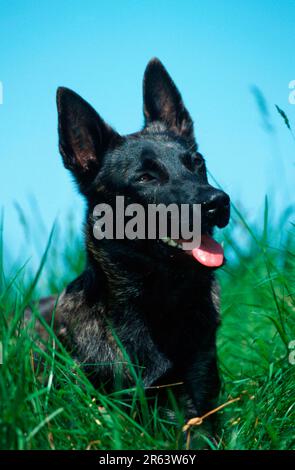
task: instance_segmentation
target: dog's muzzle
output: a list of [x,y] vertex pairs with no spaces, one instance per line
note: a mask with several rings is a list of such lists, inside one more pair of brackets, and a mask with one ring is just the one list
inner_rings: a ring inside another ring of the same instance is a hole
[[215,188],[209,189],[206,199],[202,204],[202,215],[204,222],[210,226],[216,226],[220,228],[224,227],[228,224],[230,215],[230,199],[228,195],[224,191],[215,189]]

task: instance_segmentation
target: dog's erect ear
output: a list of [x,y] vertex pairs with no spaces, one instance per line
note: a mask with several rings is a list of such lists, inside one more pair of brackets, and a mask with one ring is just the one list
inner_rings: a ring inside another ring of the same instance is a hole
[[57,90],[58,123],[59,137],[59,146],[63,159],[65,167],[72,171],[78,181],[82,186],[90,182],[94,178],[98,171],[101,162],[101,158],[105,151],[114,146],[122,139],[110,126],[106,124],[94,109],[83,99],[77,94],[71,90],[62,87]]
[[163,65],[156,57],[149,62],[145,71],[143,83],[144,113],[146,126],[154,121],[160,121],[166,124],[167,127],[178,135],[194,140],[193,122],[188,112],[183,103],[181,95],[172,79]]

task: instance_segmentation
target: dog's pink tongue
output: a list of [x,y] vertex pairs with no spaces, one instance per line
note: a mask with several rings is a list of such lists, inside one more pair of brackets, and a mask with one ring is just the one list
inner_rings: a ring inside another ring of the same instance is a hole
[[224,254],[222,246],[211,237],[208,235],[202,235],[201,239],[201,243],[199,247],[192,250],[192,254],[195,259],[200,263],[208,267],[218,267],[222,265],[224,258]]

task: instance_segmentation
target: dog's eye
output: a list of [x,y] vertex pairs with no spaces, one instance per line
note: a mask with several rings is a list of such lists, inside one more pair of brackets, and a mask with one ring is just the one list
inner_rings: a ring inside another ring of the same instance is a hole
[[142,173],[144,174],[140,175],[137,181],[141,183],[145,183],[153,181],[156,181],[156,177],[149,173]]
[[196,167],[196,168],[200,168],[204,165],[204,161],[200,159],[196,159],[195,163]]
[[181,155],[181,160],[183,164],[189,171],[194,172],[197,170],[201,169],[204,164],[204,160],[201,154],[197,152],[196,154],[185,153]]
[[202,168],[204,164],[204,160],[202,156],[199,154],[197,154],[194,160],[195,168],[198,169]]

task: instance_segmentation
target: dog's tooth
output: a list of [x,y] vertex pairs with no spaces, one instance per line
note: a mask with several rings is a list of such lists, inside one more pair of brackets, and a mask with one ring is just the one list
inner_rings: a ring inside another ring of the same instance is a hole
[[182,246],[175,241],[168,237],[165,237],[161,238],[162,241],[170,246],[175,248],[178,247],[176,248],[181,248],[182,250]]

